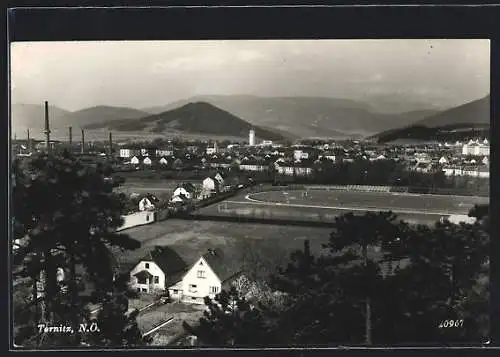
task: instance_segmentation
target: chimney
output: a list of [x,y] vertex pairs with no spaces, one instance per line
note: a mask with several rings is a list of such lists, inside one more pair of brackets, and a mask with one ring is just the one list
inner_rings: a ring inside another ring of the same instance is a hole
[[50,152],[50,133],[49,118],[49,114],[48,101],[45,101],[45,126],[46,144],[47,152]]
[[113,153],[112,149],[113,147],[112,136],[112,132],[109,132],[109,157],[112,157],[112,151]]
[[31,147],[30,134],[29,127],[27,130],[27,144],[28,152],[31,152]]
[[69,143],[71,147],[72,144],[72,128],[70,125],[68,129],[69,131]]
[[85,150],[85,140],[84,129],[81,129],[81,154],[84,154]]

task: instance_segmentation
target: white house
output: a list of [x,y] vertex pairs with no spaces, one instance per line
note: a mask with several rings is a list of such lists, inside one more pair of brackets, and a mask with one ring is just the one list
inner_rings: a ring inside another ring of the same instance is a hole
[[142,198],[139,202],[139,211],[152,210],[155,208],[155,202],[156,204],[159,200],[155,196],[148,194],[146,196]]
[[190,183],[183,183],[183,184],[179,186],[174,190],[173,195],[172,194],[173,199],[177,197],[184,196],[187,200],[193,199],[195,195],[196,189],[194,185]]
[[486,155],[482,160],[482,163],[485,165],[489,165],[489,159]]
[[309,157],[309,153],[305,151],[299,149],[295,149],[293,155],[295,161],[299,161],[304,159],[308,159]]
[[208,296],[213,299],[216,294],[220,293],[222,289],[229,287],[232,281],[241,275],[241,270],[229,262],[224,256],[223,252],[218,249],[209,249],[207,253],[200,257],[189,269],[181,279],[173,285],[168,288],[170,296],[174,299],[189,303],[204,304],[204,297]]
[[163,157],[159,160],[159,164],[163,165],[167,165],[168,164],[168,160],[164,157]]
[[147,165],[151,165],[152,164],[152,160],[148,157],[145,157],[143,161],[143,164]]
[[218,191],[219,187],[218,186],[218,181],[213,177],[206,177],[202,182],[202,190],[207,192],[211,192]]
[[131,158],[130,163],[134,165],[138,165],[140,162],[139,158],[136,156],[135,156]]
[[184,261],[174,250],[169,247],[155,247],[155,249],[148,253],[145,257],[141,258],[137,264],[130,270],[130,287],[138,292],[151,293],[158,293],[166,291],[169,285],[175,283],[176,280],[186,272],[187,265]]
[[441,164],[447,164],[448,162],[448,161],[443,155],[439,160],[438,162]]

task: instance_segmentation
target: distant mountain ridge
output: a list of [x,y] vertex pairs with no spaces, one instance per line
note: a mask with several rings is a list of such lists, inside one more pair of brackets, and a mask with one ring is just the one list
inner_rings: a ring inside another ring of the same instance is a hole
[[480,135],[489,136],[490,116],[490,95],[482,98],[450,109],[424,118],[410,125],[381,132],[371,137],[381,142],[389,142],[404,139],[427,140],[441,138],[446,140],[448,138],[460,138],[469,136]]
[[[410,110],[396,113],[390,112],[408,108],[419,108],[425,106],[416,99],[413,103],[396,105],[398,97],[390,98],[386,96],[366,102],[348,99],[319,97],[263,97],[248,95],[203,95],[171,103],[165,106],[139,109],[108,106],[97,106],[72,112],[50,105],[50,115],[51,130],[67,131],[68,126],[90,130],[102,131],[108,128],[130,134],[134,131],[139,134],[164,133],[167,128],[170,133],[198,133],[202,129],[203,133],[210,134],[210,127],[203,127],[204,123],[200,122],[194,124],[183,114],[172,120],[156,116],[195,103],[209,104],[225,112],[225,114],[208,110],[213,114],[201,115],[215,121],[218,114],[225,118],[232,116],[245,123],[240,123],[237,130],[229,125],[217,124],[213,125],[221,135],[232,136],[231,132],[241,138],[240,129],[255,126],[276,137],[285,137],[293,140],[299,138],[360,138],[408,127],[415,124],[433,122],[444,123],[457,121],[449,118],[461,115],[465,117],[457,122],[466,121],[475,113],[478,120],[485,117],[483,108],[490,106],[474,106],[474,102],[455,108],[466,107],[457,113],[445,114],[449,111],[438,111],[432,105],[427,109]],[[44,112],[43,105],[15,104],[12,107],[12,122],[13,130],[24,130],[29,127],[43,130],[43,122]],[[383,113],[375,111],[382,108],[387,111]],[[223,134],[224,127],[229,130]],[[470,114],[463,115],[464,110]]]
[[103,128],[120,131],[148,131],[154,133],[166,133],[177,132],[196,133],[219,136],[229,136],[234,137],[247,138],[250,129],[254,129],[257,138],[271,140],[283,140],[287,138],[281,131],[265,129],[247,122],[236,116],[213,105],[205,102],[195,102],[186,104],[177,108],[157,114],[150,115],[137,119],[124,119],[89,125],[87,127],[92,129]]
[[[72,112],[49,104],[49,116],[51,129],[64,130],[69,126],[74,126],[75,128],[84,127],[90,124],[119,119],[135,119],[149,115],[146,112],[136,109],[124,107],[102,106],[97,106]],[[13,104],[11,110],[12,126],[14,130],[27,128],[38,129],[44,128],[44,105],[24,104]]]
[[141,109],[153,114],[178,107],[194,101],[205,101],[231,113],[255,125],[276,128],[290,133],[299,137],[339,137],[367,135],[408,124],[438,112],[434,110],[418,110],[395,114],[382,114],[373,111],[373,106],[356,100],[320,97],[265,97],[238,95],[231,96],[217,95],[206,95],[193,97],[172,103],[165,106],[146,108]]

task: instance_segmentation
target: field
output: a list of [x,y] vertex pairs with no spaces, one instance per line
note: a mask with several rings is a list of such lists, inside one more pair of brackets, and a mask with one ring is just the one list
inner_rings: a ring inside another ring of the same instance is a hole
[[[180,184],[185,181],[179,180],[171,180],[167,179],[161,180],[157,179],[153,180],[136,179],[132,178],[127,178],[124,184],[117,189],[117,191],[127,193],[125,194],[137,193],[142,194],[146,193],[150,193],[159,196],[172,195],[174,190]],[[186,181],[196,183],[198,181],[192,180],[186,180]]]
[[466,214],[475,204],[488,203],[489,199],[484,197],[423,195],[370,192],[349,192],[337,190],[313,189],[305,191],[301,190],[286,190],[262,192],[247,194],[243,193],[229,199],[217,205],[206,207],[200,210],[201,214],[233,216],[247,216],[256,218],[309,220],[314,221],[332,221],[338,216],[350,212],[357,212],[391,210],[397,214],[399,218],[411,223],[433,224],[442,217],[452,214]]
[[284,259],[288,259],[288,254],[293,250],[301,248],[305,239],[309,239],[311,243],[311,249],[317,252],[321,250],[321,244],[329,240],[330,228],[306,227],[291,227],[276,225],[242,224],[227,222],[196,221],[176,219],[170,219],[149,225],[135,227],[122,232],[141,242],[141,247],[135,251],[117,252],[116,256],[122,266],[127,267],[135,263],[155,246],[169,246],[175,249],[188,264],[194,263],[197,258],[206,252],[208,248],[221,248],[235,263],[242,260],[246,250],[251,247],[254,253],[261,251],[269,256],[262,255],[262,260],[271,259],[278,263]]
[[405,212],[409,211],[445,214],[466,214],[470,208],[479,203],[488,203],[489,199],[484,197],[460,196],[444,196],[390,193],[376,192],[350,192],[334,190],[315,189],[317,190],[281,191],[261,192],[248,195],[245,200],[251,202],[285,204],[301,206],[312,206],[336,208],[361,208],[381,210],[389,210]]

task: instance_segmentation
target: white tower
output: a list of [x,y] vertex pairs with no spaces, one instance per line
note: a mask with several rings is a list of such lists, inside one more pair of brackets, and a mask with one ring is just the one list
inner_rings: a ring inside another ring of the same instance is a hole
[[255,144],[255,132],[253,129],[249,131],[249,146],[254,146]]

